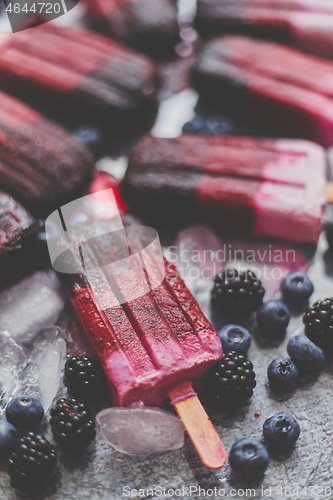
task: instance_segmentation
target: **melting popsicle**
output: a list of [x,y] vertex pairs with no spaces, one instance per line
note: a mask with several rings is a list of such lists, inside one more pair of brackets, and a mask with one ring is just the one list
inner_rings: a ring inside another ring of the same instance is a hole
[[276,43],[260,41],[245,37],[231,35],[216,38],[206,43],[199,52],[193,70],[193,83],[203,96],[213,100],[215,105],[222,105],[241,112],[248,120],[273,127],[284,136],[297,137],[312,140],[326,147],[333,145],[333,61],[309,55]]
[[0,58],[0,87],[22,99],[28,99],[46,112],[53,112],[69,121],[103,124],[106,120],[108,125],[131,124],[132,120],[140,118],[143,111],[147,112],[155,107],[157,98],[158,78],[155,67],[149,59],[106,38],[85,29],[67,29],[49,23],[5,37],[1,45]]
[[326,57],[333,58],[333,5],[330,1],[321,0],[314,2],[310,0],[250,0],[198,0],[198,6],[195,26],[202,35],[210,37],[215,34],[236,33],[247,34],[274,40],[290,44],[302,50]]
[[195,222],[208,224],[216,230],[243,235],[266,236],[298,242],[316,243],[320,234],[325,203],[325,177],[326,167],[324,150],[316,144],[305,141],[280,139],[276,140],[253,139],[241,137],[224,137],[192,136],[187,134],[174,139],[166,139],[147,136],[134,148],[123,184],[123,193],[132,210],[150,223],[158,223],[184,225]]
[[[113,197],[107,198],[108,191],[101,191],[82,201],[84,205],[90,202],[92,219],[74,227],[69,227],[71,206],[61,207],[61,223],[65,230],[63,239],[51,257],[54,267],[58,271],[68,293],[75,312],[85,332],[101,360],[116,405],[128,406],[137,401],[142,401],[149,406],[160,405],[170,400],[183,420],[186,428],[204,464],[211,468],[221,468],[226,460],[226,452],[215,430],[202,407],[192,387],[198,385],[207,371],[222,355],[221,344],[215,331],[203,314],[195,300],[180,278],[175,267],[164,260],[153,230],[143,228],[124,215],[125,229],[119,214],[114,215]],[[54,220],[60,216],[55,212],[50,217]],[[108,206],[113,218],[107,219]],[[72,243],[63,253],[67,241]]]

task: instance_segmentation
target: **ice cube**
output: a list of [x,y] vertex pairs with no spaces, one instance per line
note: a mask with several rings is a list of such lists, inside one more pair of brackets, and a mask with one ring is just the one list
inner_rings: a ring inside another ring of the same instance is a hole
[[184,426],[181,420],[172,414],[159,408],[145,407],[143,403],[134,403],[130,408],[109,408],[104,410],[97,414],[96,419],[101,429],[102,434],[105,440],[118,451],[126,454],[146,456],[155,453],[179,449],[184,445]]
[[54,324],[58,318],[64,306],[64,296],[57,278],[55,272],[51,270],[47,272],[38,271],[21,282],[0,293],[0,331],[20,343],[31,339],[41,330]]
[[0,406],[3,410],[12,396],[20,393],[24,384],[23,372],[27,366],[28,360],[23,348],[17,344],[13,339],[9,338],[5,335],[0,333],[0,350],[1,354],[0,371],[0,381],[1,397]]
[[38,398],[42,402],[45,412],[49,409],[58,392],[61,383],[66,357],[66,335],[59,327],[53,326],[40,332],[29,349],[29,358],[27,366],[24,372],[24,386],[22,392]]
[[219,256],[219,252],[222,248],[221,242],[216,234],[207,227],[194,225],[186,228],[179,232],[175,244],[177,248],[177,265],[182,269],[187,271],[188,278],[195,281],[196,272],[192,276],[190,270],[196,268],[200,273],[200,277],[207,279],[213,279],[215,275]]
[[222,243],[214,232],[204,226],[194,225],[186,228],[179,232],[175,244],[176,250],[171,257],[171,261],[177,265],[178,270],[186,285],[194,295],[205,315],[208,316],[210,308],[210,291],[213,285],[213,280],[216,273],[225,264],[219,261],[222,247]]

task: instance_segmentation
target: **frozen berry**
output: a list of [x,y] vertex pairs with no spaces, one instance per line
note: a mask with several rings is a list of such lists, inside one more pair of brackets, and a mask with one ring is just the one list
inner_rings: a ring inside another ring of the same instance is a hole
[[41,403],[37,398],[26,395],[22,395],[14,398],[10,400],[6,408],[6,417],[8,422],[9,422],[17,428],[23,428],[27,429],[32,428],[38,425],[42,420],[44,415],[44,411],[43,407]]
[[54,438],[62,448],[74,450],[88,446],[95,436],[95,423],[92,419],[84,403],[79,402],[73,398],[66,399],[60,399],[57,403],[51,410],[51,419],[50,421]]
[[235,442],[230,449],[229,460],[230,465],[234,473],[244,478],[249,478],[262,475],[268,467],[269,459],[268,453],[266,447],[259,440],[247,438],[243,438]]
[[263,427],[263,435],[266,443],[277,449],[284,449],[292,447],[296,442],[300,434],[300,427],[297,421],[291,414],[284,412],[279,412],[265,421]]
[[307,274],[301,271],[295,271],[297,272],[292,272],[285,276],[281,284],[281,291],[285,300],[291,303],[300,303],[305,301],[309,299],[313,292],[314,288],[312,283]]
[[286,331],[290,320],[290,314],[288,308],[281,301],[275,300],[270,300],[263,303],[259,308],[256,315],[257,325],[267,336],[279,334]]
[[17,429],[13,425],[8,422],[4,421],[0,421],[0,456],[3,457],[7,455],[14,448],[19,437]]
[[305,326],[305,333],[310,340],[324,350],[333,351],[333,298],[326,298],[326,299],[315,302],[312,306],[308,308],[303,318],[303,322]]
[[214,286],[212,292],[212,299],[221,312],[227,314],[231,314],[244,315],[249,314],[257,310],[262,303],[265,292],[260,281],[253,271],[248,270],[239,272],[235,269],[229,268],[228,269],[219,271],[214,278]]
[[223,351],[225,354],[229,352],[234,351],[245,356],[251,345],[251,338],[250,334],[248,330],[238,325],[230,324],[223,327],[218,333],[220,339],[222,344]]
[[231,134],[234,128],[234,126],[232,122],[227,118],[223,116],[219,115],[211,115],[213,116],[209,116],[206,120],[207,127],[210,134],[215,135],[222,135]]
[[68,359],[65,365],[64,382],[67,387],[70,395],[79,399],[80,400],[91,400],[96,398],[100,394],[102,389],[104,386],[104,375],[100,364],[98,360],[84,355],[82,356],[75,356]]
[[206,121],[202,116],[198,115],[196,115],[192,120],[186,123],[183,127],[183,131],[184,133],[195,134],[207,134],[209,133]]
[[255,373],[253,370],[253,364],[242,355],[238,355],[235,351],[226,354],[222,360],[215,363],[208,373],[206,382],[207,390],[215,403],[222,406],[226,404],[233,404],[251,398],[253,394],[253,390],[256,386]]
[[284,391],[291,389],[296,385],[298,378],[298,373],[297,369],[291,359],[287,358],[277,358],[271,362],[271,363],[268,367],[267,373],[269,382],[273,389]]
[[9,469],[9,473],[11,480],[11,485],[16,488],[24,490],[39,486],[42,482],[48,478],[55,468],[57,463],[57,454],[54,447],[44,436],[31,432],[20,438],[15,447],[8,460]]
[[290,357],[293,361],[296,366],[300,369],[311,371],[317,371],[321,369],[323,365],[324,361],[324,354],[321,348],[317,346],[312,342],[309,339],[305,334],[299,334],[290,338],[287,345],[287,351]]
[[73,135],[76,137],[84,144],[89,148],[96,158],[100,157],[102,153],[103,145],[103,141],[101,133],[99,129],[92,125],[83,125],[74,130]]

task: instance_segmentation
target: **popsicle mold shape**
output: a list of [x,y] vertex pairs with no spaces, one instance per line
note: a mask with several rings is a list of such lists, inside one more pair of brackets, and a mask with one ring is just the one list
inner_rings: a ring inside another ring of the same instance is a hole
[[144,118],[143,111],[147,112],[156,104],[159,79],[155,66],[148,58],[105,37],[85,29],[60,27],[54,24],[48,23],[7,37],[1,42],[0,61],[0,87],[19,98],[27,100],[45,112],[56,114],[70,123],[91,123],[118,127],[122,124],[130,125],[133,119]]
[[[180,278],[175,267],[164,260],[156,238],[151,242],[151,232],[135,223],[125,216],[121,219],[116,213],[112,219],[103,220],[104,211],[99,210],[101,197],[103,203],[108,192],[103,191],[89,197],[93,214],[91,221],[66,229],[66,208],[50,216],[58,217],[66,234],[60,240],[60,249],[50,257],[64,284],[79,322],[100,358],[116,405],[125,406],[140,401],[152,406],[162,404],[170,398],[177,411],[182,418],[203,462],[207,467],[216,468],[222,467],[227,459],[225,450],[215,430],[210,422],[192,388],[191,383],[199,383],[208,369],[222,356],[222,349],[217,334]],[[124,219],[124,229],[118,229]]]
[[333,4],[324,0],[315,2],[308,0],[255,0],[250,2],[246,0],[199,0],[195,25],[200,34],[210,37],[215,34],[241,33],[278,41],[292,45],[299,49],[329,58],[333,58]]
[[280,44],[257,40],[241,36],[231,35],[212,39],[205,43],[199,51],[193,70],[192,80],[194,85],[204,97],[214,100],[215,106],[220,105],[241,112],[244,117],[263,126],[269,126],[284,136],[297,137],[312,140],[326,147],[333,145],[333,61],[307,54]]
[[40,214],[59,203],[64,202],[69,195],[79,188],[90,178],[94,165],[93,158],[84,145],[64,130],[45,119],[38,113],[14,98],[0,91],[0,106],[1,110],[0,123],[0,189],[9,193],[26,207]]
[[175,224],[204,223],[219,231],[243,235],[264,236],[300,242],[316,243],[321,230],[325,201],[326,163],[324,150],[316,144],[299,140],[268,140],[229,136],[225,137],[192,136],[187,134],[173,139],[166,139],[147,136],[134,149],[124,181],[122,190],[133,211],[151,223],[157,220]]

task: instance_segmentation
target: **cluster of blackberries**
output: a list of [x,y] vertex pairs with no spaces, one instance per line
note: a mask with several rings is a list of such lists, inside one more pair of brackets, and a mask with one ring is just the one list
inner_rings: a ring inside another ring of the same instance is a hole
[[[57,454],[55,448],[44,436],[34,432],[27,432],[40,423],[44,416],[44,410],[39,400],[26,395],[13,398],[6,407],[7,422],[0,421],[0,456],[8,456],[11,484],[18,489],[30,489],[40,485],[42,481],[50,476],[57,464]],[[69,393],[77,398],[60,399],[51,410],[51,424],[53,435],[59,446],[67,450],[74,451],[88,446],[95,436],[95,424],[85,404],[81,400],[90,400],[95,399],[104,383],[104,378],[98,361],[87,356],[76,356],[68,359],[66,363],[64,381]],[[25,430],[25,434],[20,436],[17,429]]]

